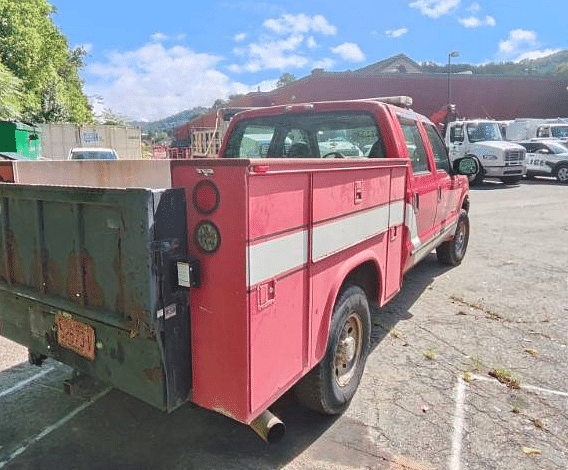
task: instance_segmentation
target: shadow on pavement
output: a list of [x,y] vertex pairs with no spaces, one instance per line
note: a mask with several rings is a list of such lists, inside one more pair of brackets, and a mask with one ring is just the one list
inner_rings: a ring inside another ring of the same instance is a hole
[[[363,468],[388,468],[393,457],[379,447],[369,436],[369,430],[366,425],[347,416],[324,416],[303,408],[295,402],[291,392],[287,393],[271,407],[272,411],[284,421],[287,428],[285,438],[278,444],[269,444],[262,442],[251,429],[219,414],[187,404],[170,414],[163,413],[140,401],[117,390],[113,390],[63,425],[31,445],[27,450],[6,464],[3,469],[24,469],[59,470],[63,468],[87,470],[110,470],[271,469],[281,468],[294,461],[294,468],[312,468],[315,461],[329,463],[329,468],[339,465],[350,466],[355,464]],[[371,352],[389,333],[397,323],[411,318],[410,308],[434,279],[450,269],[437,263],[435,255],[431,254],[407,274],[401,292],[382,309],[372,308],[373,322]],[[44,407],[37,407],[35,413],[45,413],[51,403],[44,403]],[[26,392],[21,390],[18,400],[26,400]],[[0,380],[13,372],[7,371],[0,372]],[[22,443],[0,443],[14,448]],[[17,420],[25,422],[27,416],[17,416]],[[0,448],[0,461],[7,458]],[[66,401],[68,397],[61,395],[56,400]],[[0,411],[0,423],[6,415]],[[28,441],[36,435],[28,435]]]

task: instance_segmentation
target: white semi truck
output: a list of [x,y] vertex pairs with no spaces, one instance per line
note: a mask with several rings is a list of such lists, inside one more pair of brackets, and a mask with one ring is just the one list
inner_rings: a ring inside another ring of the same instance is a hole
[[525,158],[526,154],[525,148],[517,144],[503,140],[498,122],[489,120],[456,120],[447,124],[445,131],[445,140],[448,147],[451,162],[465,156],[474,157],[479,163],[479,172],[470,178],[470,185],[480,184],[484,178],[500,179],[505,184],[517,184],[526,172]]

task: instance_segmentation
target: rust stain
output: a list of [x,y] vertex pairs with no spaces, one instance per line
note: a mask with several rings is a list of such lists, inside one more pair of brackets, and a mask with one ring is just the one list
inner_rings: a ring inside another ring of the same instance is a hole
[[156,366],[156,367],[149,369],[143,369],[144,376],[144,380],[147,382],[158,382],[162,380],[163,379],[163,375],[162,370],[160,366]]
[[40,291],[48,294],[61,295],[63,292],[63,286],[59,266],[54,260],[49,259],[49,255],[47,252],[45,258],[48,260],[44,262],[40,252],[35,250],[30,270],[30,284],[37,287]]
[[67,276],[66,289],[67,295],[72,301],[81,303],[81,297],[85,305],[93,307],[101,307],[105,305],[104,295],[102,290],[97,281],[95,270],[95,263],[92,257],[88,253],[84,252],[78,254],[74,251],[69,254],[67,265]]
[[6,253],[3,253],[0,269],[0,275],[5,281],[9,281],[14,284],[25,285],[25,280],[22,260],[20,256],[18,243],[14,234],[11,230],[7,230],[5,243],[6,245]]

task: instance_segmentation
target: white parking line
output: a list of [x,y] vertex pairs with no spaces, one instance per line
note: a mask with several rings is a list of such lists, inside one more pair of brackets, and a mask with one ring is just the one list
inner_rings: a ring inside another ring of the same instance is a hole
[[32,445],[36,443],[45,437],[53,431],[59,428],[65,424],[78,414],[90,406],[111,391],[112,387],[109,387],[98,394],[91,400],[84,403],[56,423],[44,429],[43,431],[10,454],[7,459],[0,462],[0,470],[11,461],[25,451]]
[[[456,397],[455,399],[456,405],[454,417],[454,432],[452,436],[452,449],[449,464],[449,470],[460,470],[461,466],[461,451],[464,428],[465,408],[465,402],[467,387],[466,383],[459,375],[456,387]],[[547,389],[531,385],[523,385],[519,388],[526,390],[554,395],[568,397],[568,392]],[[505,386],[495,379],[483,376],[475,375],[471,375],[473,379]]]
[[47,374],[55,369],[55,367],[51,366],[50,367],[40,372],[29,378],[24,380],[9,388],[1,392],[0,393],[0,398],[1,398],[7,395],[15,392],[23,388],[28,384],[34,381]]
[[454,418],[454,432],[452,440],[452,448],[451,457],[449,465],[450,470],[460,470],[460,465],[461,449],[464,426],[464,413],[466,389],[466,382],[460,377],[458,377],[458,382],[456,388],[456,406]]

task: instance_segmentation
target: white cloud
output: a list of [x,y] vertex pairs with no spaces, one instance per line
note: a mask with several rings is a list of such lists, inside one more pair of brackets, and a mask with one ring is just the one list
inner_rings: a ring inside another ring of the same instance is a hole
[[543,50],[534,50],[523,53],[516,58],[513,62],[519,62],[526,59],[532,59],[530,60],[536,59],[543,58],[561,51],[561,49],[545,49]]
[[181,41],[185,39],[187,35],[184,33],[179,33],[181,34],[177,34],[175,38],[177,42],[178,41]]
[[408,5],[412,8],[416,8],[424,15],[435,19],[447,14],[461,4],[461,0],[416,0]]
[[275,40],[266,39],[262,42],[250,43],[246,47],[233,49],[234,53],[248,58],[248,62],[242,65],[236,64],[231,64],[228,69],[234,73],[247,72],[254,73],[266,69],[276,69],[281,70],[305,67],[309,61],[305,56],[294,52],[302,45],[304,38],[302,34],[294,34],[286,38]]
[[247,36],[247,33],[239,33],[234,36],[233,39],[236,42],[241,42],[245,40]]
[[335,66],[336,61],[330,58],[325,58],[315,62],[312,65],[314,69],[321,69],[328,70]]
[[169,39],[169,36],[166,35],[160,32],[156,32],[151,35],[151,39],[154,41],[159,42],[164,41]]
[[318,47],[318,45],[314,37],[312,36],[311,36],[306,40],[306,44],[309,49],[314,49]]
[[276,33],[281,34],[300,33],[304,34],[310,32],[316,32],[325,35],[335,35],[337,32],[337,28],[329,23],[327,19],[321,15],[309,16],[303,13],[297,15],[285,14],[276,19],[268,19],[263,24],[266,28]]
[[528,49],[538,46],[537,35],[535,31],[519,29],[515,29],[510,31],[508,38],[505,40],[499,42],[499,52],[502,56],[507,57],[516,56],[524,52]]
[[494,17],[487,15],[483,20],[475,16],[472,16],[464,18],[458,18],[458,22],[467,28],[477,28],[483,26],[496,26],[496,21]]
[[347,42],[342,44],[331,49],[332,52],[340,56],[342,59],[353,62],[360,62],[365,60],[365,56],[357,44]]
[[477,13],[481,10],[481,6],[476,2],[473,3],[465,10],[471,13]]
[[222,59],[218,56],[196,52],[185,47],[177,46],[166,48],[160,43],[152,42],[136,50],[130,51],[116,51],[107,55],[106,61],[94,63],[86,67],[85,72],[90,75],[86,89],[87,94],[93,96],[102,95],[104,106],[118,113],[135,119],[155,120],[195,106],[209,106],[218,98],[225,98],[230,94],[246,92],[250,87],[230,80],[228,76],[216,69]]
[[398,38],[408,33],[409,29],[405,27],[404,28],[400,28],[395,30],[389,30],[385,31],[385,35],[390,38]]

